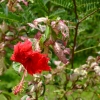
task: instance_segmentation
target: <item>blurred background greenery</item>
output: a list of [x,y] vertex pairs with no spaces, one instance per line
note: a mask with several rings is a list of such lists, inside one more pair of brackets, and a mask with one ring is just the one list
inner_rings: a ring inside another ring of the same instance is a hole
[[[18,42],[20,40],[16,37],[26,35],[31,38],[36,34],[36,30],[32,30],[27,24],[27,23],[31,22],[35,19],[41,17],[47,17],[52,20],[57,18],[58,17],[59,17],[64,20],[68,20],[68,26],[70,30],[70,37],[69,41],[67,45],[70,49],[72,49],[75,35],[75,27],[78,21],[95,11],[91,16],[87,18],[79,24],[78,31],[78,33],[76,41],[74,63],[74,68],[78,67],[86,62],[87,57],[93,55],[91,56],[97,57],[95,56],[100,55],[100,0],[75,0],[76,2],[77,11],[78,19],[76,19],[75,14],[75,7],[73,2],[74,0],[27,0],[28,4],[27,6],[22,3],[23,2],[18,3],[20,6],[11,5],[17,10],[13,11],[8,7],[10,6],[9,1],[5,0],[1,0],[0,3],[0,34],[2,34],[0,38],[0,43],[4,42],[5,43],[10,44],[14,44]],[[12,68],[12,62],[10,61],[10,57],[13,51],[13,50],[10,46],[6,46],[4,49],[5,53],[4,58],[5,59],[4,63],[6,67],[6,68],[4,72],[0,77],[0,92],[1,90],[0,96],[0,100],[19,100],[22,96],[22,94],[15,96],[12,92],[12,88],[21,80],[21,76]],[[47,89],[45,93],[45,96],[39,98],[39,100],[64,100],[62,99],[57,99],[57,92],[52,92],[55,90],[59,89],[57,86],[58,83],[64,80],[62,74],[60,79],[56,77],[56,83],[51,83],[54,85],[47,85],[46,87]],[[97,97],[97,95],[92,98],[93,94],[94,95],[92,91],[87,91],[80,94],[79,95],[79,91],[75,91],[72,96],[68,96],[68,100],[99,100],[100,96]],[[9,29],[6,31],[2,32],[2,23],[4,22],[8,25]],[[6,39],[6,41],[2,36],[6,36],[10,37],[11,36],[17,39],[10,41]],[[26,26],[26,29],[22,29],[20,32],[19,29],[24,26]],[[75,97],[77,93],[82,99]],[[55,67],[54,63],[51,64],[52,68]],[[56,57],[52,58],[50,58],[54,61]],[[11,1],[16,3],[16,0]],[[72,83],[69,83],[69,87],[70,85]],[[3,66],[1,65],[0,65],[1,68]],[[70,69],[71,65],[69,65]],[[60,94],[62,96],[61,91]],[[28,80],[30,77],[29,75]]]

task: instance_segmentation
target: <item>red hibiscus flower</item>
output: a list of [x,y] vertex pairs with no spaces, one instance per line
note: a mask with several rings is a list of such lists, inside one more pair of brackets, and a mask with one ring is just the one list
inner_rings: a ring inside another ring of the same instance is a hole
[[18,43],[14,46],[14,52],[11,57],[11,60],[21,63],[23,63],[27,57],[30,52],[32,52],[32,43],[29,41],[27,40],[23,43],[20,42]]
[[49,60],[46,55],[40,53],[32,50],[32,43],[28,40],[24,41],[26,42],[20,43],[22,42],[17,43],[14,47],[14,52],[11,57],[11,61],[12,60],[20,63],[24,66],[28,73],[32,75],[36,73],[41,73],[43,71],[49,71],[50,70],[50,66],[48,66],[48,62]]

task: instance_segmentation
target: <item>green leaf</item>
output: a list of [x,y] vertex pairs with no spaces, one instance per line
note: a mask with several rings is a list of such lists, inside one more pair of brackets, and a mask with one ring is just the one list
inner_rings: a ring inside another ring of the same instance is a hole
[[32,3],[34,3],[34,0],[27,0],[30,1]]
[[16,62],[13,62],[12,66],[14,70],[18,72],[21,64]]
[[[100,8],[99,4],[100,6],[100,0],[79,0],[77,3],[77,8],[80,8],[81,10],[82,11],[87,11],[92,10],[96,8],[96,10],[99,6]],[[83,9],[84,9],[85,10],[83,10]]]
[[7,100],[11,100],[11,96],[5,93],[1,93],[6,97]]
[[8,19],[10,21],[15,22],[19,22],[20,21],[20,17],[19,17],[16,15],[12,13],[9,13],[8,16],[2,13],[0,13],[0,18],[3,19]]
[[[30,97],[28,95],[24,95],[21,99],[22,100],[26,100]],[[29,100],[30,100],[30,99],[29,98]]]
[[74,71],[69,68],[66,68],[65,71],[68,75],[72,74],[73,72]]
[[67,88],[71,88],[72,86],[72,82],[70,80],[67,84]]
[[43,0],[45,6],[50,0]]
[[43,43],[49,38],[50,34],[50,30],[49,26],[47,26],[45,32],[42,36],[40,40],[40,45],[43,46]]
[[64,1],[66,0],[51,0],[49,1],[56,5],[66,8],[73,6],[72,5],[71,1],[72,2],[71,0]]
[[50,35],[50,29],[48,25],[46,28],[46,29],[45,33],[44,33],[46,37],[46,39],[48,39]]
[[0,94],[0,100],[7,100],[5,96],[2,94]]
[[49,16],[49,18],[54,16],[54,17],[65,12],[67,12],[63,9],[59,9],[55,11]]

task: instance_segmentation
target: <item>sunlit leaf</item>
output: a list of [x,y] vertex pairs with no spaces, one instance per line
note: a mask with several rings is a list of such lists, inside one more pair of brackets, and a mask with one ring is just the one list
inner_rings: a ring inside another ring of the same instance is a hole
[[7,100],[11,100],[11,96],[6,93],[2,93],[6,98]]
[[16,62],[13,62],[12,66],[15,71],[19,72],[19,69],[21,64]]
[[4,57],[0,55],[1,56],[0,59],[0,74],[1,76],[6,68],[4,61]]
[[22,100],[31,100],[29,96],[28,95],[24,95],[21,99]]

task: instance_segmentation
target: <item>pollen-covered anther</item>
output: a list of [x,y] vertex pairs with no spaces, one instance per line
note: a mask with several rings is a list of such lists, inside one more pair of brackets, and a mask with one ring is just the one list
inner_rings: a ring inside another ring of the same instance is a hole
[[20,83],[12,89],[12,92],[16,95],[23,92],[25,87],[24,84],[24,82],[23,82],[21,83]]

